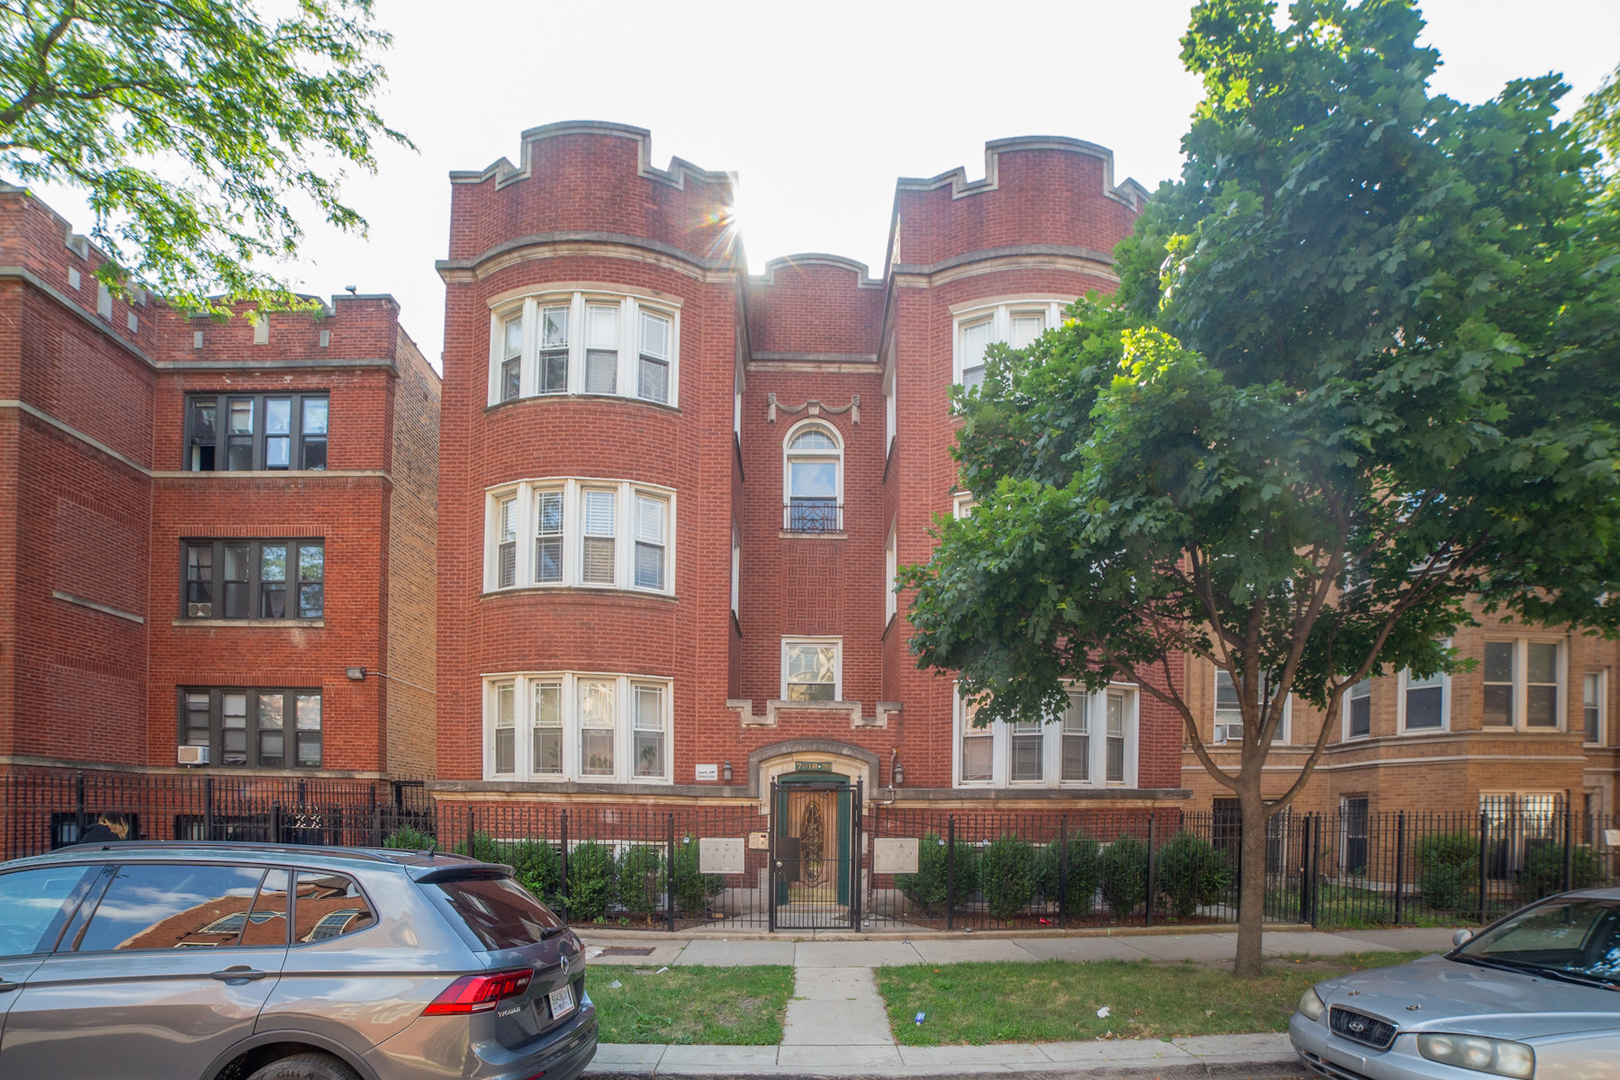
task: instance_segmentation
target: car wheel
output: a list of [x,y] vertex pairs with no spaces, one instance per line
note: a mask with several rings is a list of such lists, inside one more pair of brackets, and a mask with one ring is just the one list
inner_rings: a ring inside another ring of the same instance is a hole
[[325,1054],[307,1053],[279,1059],[255,1071],[247,1080],[359,1080],[358,1076],[349,1066],[338,1059]]

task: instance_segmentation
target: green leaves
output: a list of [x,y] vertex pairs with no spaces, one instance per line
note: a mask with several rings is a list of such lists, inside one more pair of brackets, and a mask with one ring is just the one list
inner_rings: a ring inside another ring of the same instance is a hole
[[410,141],[387,126],[372,104],[386,74],[371,55],[390,44],[390,35],[371,26],[371,0],[299,0],[277,18],[263,18],[249,0],[28,0],[0,5],[0,168],[18,182],[59,182],[85,190],[95,217],[92,236],[112,260],[99,271],[113,286],[139,280],[180,307],[223,315],[230,307],[212,294],[278,306],[305,306],[279,279],[254,267],[255,260],[294,256],[304,233],[291,207],[306,199],[331,225],[363,232],[365,219],[340,200],[344,165],[375,170],[374,140]]
[[1066,681],[1090,686],[1127,678],[1194,718],[1181,694],[1183,653],[1202,657],[1232,675],[1244,719],[1243,776],[1256,779],[1288,693],[1333,709],[1347,686],[1371,673],[1456,667],[1440,640],[1484,611],[1620,634],[1620,391],[1620,206],[1605,188],[1593,132],[1620,111],[1610,89],[1572,125],[1555,120],[1562,85],[1553,76],[1510,83],[1495,100],[1471,108],[1427,92],[1438,55],[1415,44],[1422,20],[1405,0],[1299,0],[1282,28],[1259,0],[1206,0],[1195,9],[1183,56],[1207,88],[1188,135],[1182,179],[1162,187],[1115,254],[1123,282],[1114,303],[1088,296],[1071,307],[1070,320],[1021,353],[993,348],[982,390],[959,399],[961,480],[979,500],[970,520],[941,522],[934,561],[906,571],[920,663],[955,670],[986,721],[1054,715]]

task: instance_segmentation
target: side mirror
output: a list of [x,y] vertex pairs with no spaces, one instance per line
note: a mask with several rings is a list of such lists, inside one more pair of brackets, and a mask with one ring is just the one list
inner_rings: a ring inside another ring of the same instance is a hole
[[1474,931],[1466,928],[1456,930],[1452,937],[1452,941],[1453,947],[1460,947],[1472,939],[1474,935]]

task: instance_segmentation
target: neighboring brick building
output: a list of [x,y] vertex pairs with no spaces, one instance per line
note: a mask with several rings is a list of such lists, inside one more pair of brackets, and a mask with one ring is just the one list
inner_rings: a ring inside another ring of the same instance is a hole
[[[1328,748],[1295,806],[1302,812],[1341,812],[1352,822],[1402,810],[1426,814],[1519,814],[1548,822],[1561,805],[1601,821],[1616,812],[1620,749],[1611,719],[1617,702],[1614,672],[1620,660],[1620,643],[1553,628],[1526,627],[1481,614],[1480,626],[1459,628],[1452,641],[1462,657],[1476,661],[1473,671],[1419,681],[1402,672],[1370,679],[1351,691],[1338,717],[1331,719]],[[1265,793],[1272,798],[1286,792],[1309,756],[1321,727],[1321,714],[1294,699],[1281,737],[1268,759]],[[1205,741],[1221,742],[1220,729],[1239,720],[1235,713],[1220,710],[1223,691],[1235,709],[1228,682],[1207,661],[1191,658],[1186,665],[1190,696]],[[1183,755],[1184,784],[1195,792],[1189,808],[1206,812],[1230,797],[1187,749]],[[1236,770],[1238,733],[1227,731],[1234,743],[1211,753],[1216,761]]]
[[449,257],[438,265],[447,287],[439,559],[438,797],[456,800],[566,800],[573,805],[757,804],[772,779],[806,773],[864,783],[867,797],[900,808],[1017,809],[1182,806],[1179,721],[1128,685],[1075,700],[1066,724],[982,733],[965,725],[951,680],[917,670],[907,650],[906,598],[891,595],[894,566],[928,559],[931,522],[965,507],[952,456],[951,384],[976,378],[986,343],[1032,339],[1081,293],[1115,288],[1110,250],[1129,230],[1146,194],[1133,180],[1116,185],[1109,151],[1071,139],[1012,139],[987,146],[985,179],[969,182],[963,170],[898,183],[884,272],[831,255],[776,259],[750,279],[730,211],[733,179],[675,159],[666,171],[652,166],[646,131],[607,123],[565,123],[525,132],[518,161],[453,175]]
[[0,189],[0,644],[0,768],[92,766],[239,776],[360,777],[430,775],[433,768],[434,603],[439,379],[398,324],[398,305],[388,296],[340,296],[316,313],[191,319],[139,294],[132,304],[107,292],[93,275],[101,256],[60,217],[24,190]]

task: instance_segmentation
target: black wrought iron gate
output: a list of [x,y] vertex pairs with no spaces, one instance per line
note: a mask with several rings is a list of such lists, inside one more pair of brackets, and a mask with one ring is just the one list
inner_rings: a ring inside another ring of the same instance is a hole
[[812,778],[782,777],[772,782],[769,866],[770,928],[774,930],[854,929],[861,924],[861,784],[822,775]]

